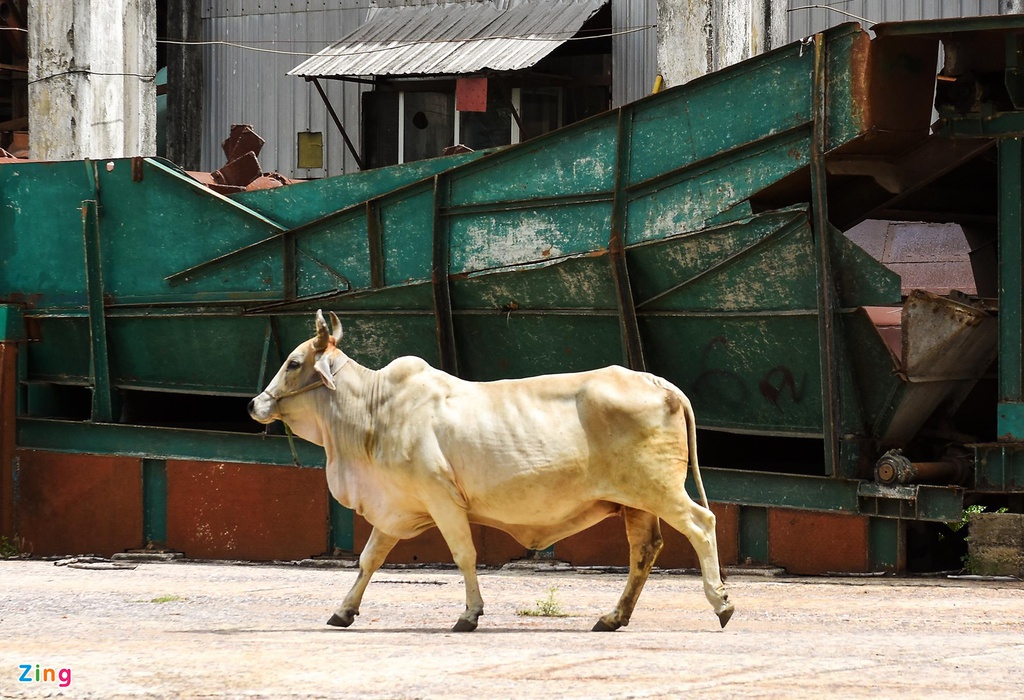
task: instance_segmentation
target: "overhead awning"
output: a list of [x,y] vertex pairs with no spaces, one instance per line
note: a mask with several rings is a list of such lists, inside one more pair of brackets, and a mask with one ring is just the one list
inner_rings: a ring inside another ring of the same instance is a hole
[[429,76],[469,74],[484,71],[515,71],[531,67],[575,35],[581,28],[608,0],[484,0],[478,1],[371,9],[367,21],[356,30],[291,70],[288,75],[310,78],[332,78],[378,76]]

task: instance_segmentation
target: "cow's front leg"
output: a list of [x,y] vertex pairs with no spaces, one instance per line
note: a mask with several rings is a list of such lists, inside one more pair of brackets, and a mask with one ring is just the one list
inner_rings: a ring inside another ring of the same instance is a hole
[[355,582],[339,608],[328,621],[328,625],[340,627],[347,627],[351,625],[359,611],[361,600],[372,575],[377,571],[384,562],[388,554],[399,540],[374,527],[366,545],[361,553],[359,561],[359,571]]
[[613,631],[628,624],[635,605],[657,557],[663,546],[658,517],[651,513],[631,508],[624,508],[624,515],[627,537],[630,549],[630,568],[626,587],[615,609],[610,613],[601,617],[593,628],[593,631]]
[[466,599],[466,609],[451,630],[455,632],[470,632],[478,627],[478,619],[483,613],[483,601],[480,592],[476,569],[476,561],[477,555],[469,523],[464,511],[453,508],[440,515],[432,513],[435,523],[443,536],[464,579]]

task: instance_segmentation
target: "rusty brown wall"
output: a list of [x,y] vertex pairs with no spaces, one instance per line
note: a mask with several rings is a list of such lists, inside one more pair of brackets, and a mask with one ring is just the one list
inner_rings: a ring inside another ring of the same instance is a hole
[[14,488],[13,463],[15,455],[16,373],[17,346],[12,343],[0,343],[0,535],[11,539],[14,535]]
[[167,465],[167,545],[191,558],[262,560],[300,559],[324,553],[327,549],[329,512],[327,487],[322,470],[214,462],[168,461]]
[[869,570],[869,518],[865,516],[825,513],[780,509],[768,509],[768,536],[769,562],[794,574],[824,574],[830,572],[862,573]]
[[[169,460],[167,464],[166,545],[194,559],[295,560],[327,553],[329,546],[329,496],[322,470],[263,465]],[[12,530],[25,541],[25,550],[39,556],[93,553],[106,555],[143,546],[142,462],[136,458],[77,455],[17,450],[17,502],[13,504]],[[869,570],[869,519],[864,516],[767,509],[768,563],[798,575]],[[628,566],[628,550],[622,518],[616,516],[554,545],[554,557],[578,566]],[[451,563],[451,555],[438,530],[432,529],[416,538],[398,543],[388,559],[389,563]],[[496,567],[529,554],[507,534],[489,528],[472,526],[480,564]],[[721,564],[731,567],[739,562],[740,507],[714,503]],[[657,563],[661,568],[695,568],[699,565],[692,547],[682,535],[663,523],[665,546]],[[372,527],[357,515],[354,524],[354,543],[357,553],[364,546]]]
[[136,458],[66,454],[17,450],[17,499],[15,506],[15,527],[24,550],[38,556],[74,554],[97,554],[106,556],[142,545],[142,490],[141,461]]

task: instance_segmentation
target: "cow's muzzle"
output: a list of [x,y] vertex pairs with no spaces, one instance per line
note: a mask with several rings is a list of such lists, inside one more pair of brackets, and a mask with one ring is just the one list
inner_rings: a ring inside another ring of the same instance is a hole
[[248,413],[253,419],[262,424],[269,424],[280,417],[276,409],[276,400],[265,392],[252,399],[248,405]]

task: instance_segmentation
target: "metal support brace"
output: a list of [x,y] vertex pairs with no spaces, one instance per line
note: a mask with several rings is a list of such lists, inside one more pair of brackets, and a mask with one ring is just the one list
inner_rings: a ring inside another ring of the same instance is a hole
[[837,353],[835,297],[830,257],[831,247],[827,203],[827,177],[825,164],[827,103],[826,40],[822,33],[815,36],[815,63],[813,97],[813,129],[810,166],[812,198],[812,211],[816,267],[819,323],[818,328],[822,385],[822,416],[824,441],[825,473],[830,476],[839,476],[840,438],[842,432],[841,389]]
[[383,240],[381,214],[381,203],[379,199],[366,200],[365,209],[366,225],[367,229],[371,284],[374,289],[379,289],[385,287],[385,271],[383,247]]
[[646,365],[626,258],[625,243],[628,201],[626,190],[631,149],[633,110],[629,108],[619,109],[615,179],[611,216],[611,229],[608,247],[612,273],[615,288],[626,364],[632,369],[645,372]]
[[355,147],[349,137],[340,119],[334,109],[324,89],[316,78],[306,78],[310,81],[313,82],[325,105],[329,114],[341,133],[345,144],[356,163],[359,170],[364,170],[365,166]]
[[89,318],[90,342],[90,378],[93,384],[92,403],[92,421],[97,422],[113,422],[113,408],[104,301],[104,291],[102,271],[102,255],[99,216],[100,190],[96,163],[87,161],[87,169],[91,165],[91,175],[94,183],[95,199],[83,201],[81,207],[85,271]]
[[1000,139],[998,147],[999,185],[999,224],[998,239],[999,261],[999,401],[997,434],[1001,440],[1024,440],[1024,333],[1024,226],[1024,206],[1020,200],[1024,187],[1024,149],[1020,138]]
[[436,322],[441,369],[458,377],[458,362],[454,331],[449,281],[450,247],[448,219],[442,214],[448,203],[448,180],[442,175],[434,176],[432,270],[433,302]]

